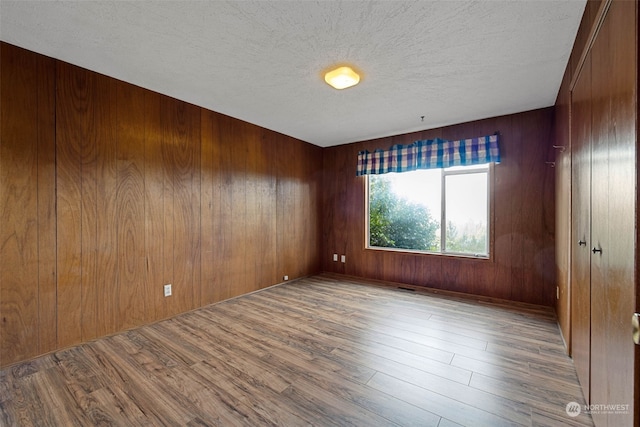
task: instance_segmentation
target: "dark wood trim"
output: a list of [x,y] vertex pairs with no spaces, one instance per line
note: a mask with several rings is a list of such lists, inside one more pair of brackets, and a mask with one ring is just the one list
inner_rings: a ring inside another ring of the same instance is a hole
[[375,286],[405,290],[410,290],[428,295],[440,295],[452,298],[458,298],[469,301],[482,302],[505,306],[511,306],[526,309],[549,309],[542,305],[510,300],[502,298],[492,297],[467,293],[413,285],[406,283],[364,278],[345,274],[327,272],[323,272],[322,276],[334,280],[358,283],[369,286]]

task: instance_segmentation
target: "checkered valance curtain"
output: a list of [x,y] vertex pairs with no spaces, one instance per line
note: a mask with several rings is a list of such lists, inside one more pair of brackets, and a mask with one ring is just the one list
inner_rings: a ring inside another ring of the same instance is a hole
[[497,134],[488,136],[452,141],[438,139],[417,141],[409,145],[394,145],[388,150],[362,151],[358,153],[357,176],[372,174],[382,174],[390,172],[403,172],[424,169],[446,168],[454,166],[493,163],[500,163],[500,155]]

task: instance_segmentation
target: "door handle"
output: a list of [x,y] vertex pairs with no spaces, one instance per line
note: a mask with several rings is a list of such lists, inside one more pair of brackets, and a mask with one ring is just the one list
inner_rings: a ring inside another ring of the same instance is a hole
[[593,246],[592,251],[594,254],[598,253],[602,254],[602,248],[598,248],[594,247]]
[[588,243],[584,240],[579,240],[578,243],[579,246],[586,246],[586,243]]
[[637,345],[640,345],[640,313],[634,313],[632,317],[633,342]]

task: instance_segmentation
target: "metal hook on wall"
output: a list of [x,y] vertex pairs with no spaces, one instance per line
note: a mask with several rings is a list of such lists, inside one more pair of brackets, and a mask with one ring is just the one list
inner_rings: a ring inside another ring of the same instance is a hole
[[565,146],[552,145],[552,146],[554,149],[558,149],[562,152],[564,152],[566,148]]

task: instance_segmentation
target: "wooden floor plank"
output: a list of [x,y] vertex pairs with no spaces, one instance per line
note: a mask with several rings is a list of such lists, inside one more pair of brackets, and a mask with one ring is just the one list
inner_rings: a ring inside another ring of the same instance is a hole
[[[539,381],[524,377],[517,382],[506,380],[499,380],[478,374],[474,373],[471,380],[470,387],[484,390],[497,396],[509,397],[524,403],[532,409],[537,409],[537,410],[558,416],[566,415],[566,404],[573,401],[575,394],[552,385],[547,382]],[[582,413],[577,417],[581,417],[579,421],[587,422],[588,416]]]
[[524,304],[481,301],[456,295],[406,291],[364,280],[321,275],[287,283],[189,312],[154,324],[116,334],[0,370],[0,425],[18,426],[103,425],[128,426],[182,425],[187,426],[364,426],[426,426],[441,427],[514,425],[519,426],[593,426],[588,413],[571,419],[565,412],[567,402],[584,403],[571,359],[567,358],[552,309]]
[[[402,358],[409,356],[420,358],[421,362],[428,359],[448,364],[453,356],[453,353],[439,350],[433,347],[421,345],[413,348],[414,352],[406,354],[411,343],[388,334],[380,333],[380,328],[378,324],[373,325],[371,321],[364,321],[354,320],[353,316],[341,316],[339,321],[331,321],[326,319],[318,320],[319,314],[310,319],[292,317],[297,321],[316,324],[317,332],[314,334],[323,334],[334,342],[341,344],[340,339],[345,340],[348,346],[360,348],[364,351],[383,352],[385,358],[400,353]],[[289,310],[282,308],[282,316],[291,316],[290,312],[295,310],[295,307]],[[271,312],[273,305],[263,307],[267,312]],[[370,330],[369,334],[362,334],[362,330]],[[305,307],[306,311],[313,311]]]
[[[370,386],[382,392],[389,390],[399,398],[424,409],[435,413],[459,423],[463,425],[471,425],[493,426],[497,427],[504,426],[511,426],[515,424],[506,419],[459,401],[389,376],[378,372],[369,383]],[[528,419],[519,425],[529,425]]]
[[407,375],[397,376],[394,379],[437,393],[442,396],[447,398],[452,399],[504,418],[518,424],[529,424],[530,418],[530,406],[522,403],[522,401],[510,399],[509,396],[492,394],[487,391],[465,385],[426,373],[417,373],[411,376]]
[[471,378],[472,371],[456,367],[452,365],[424,358],[416,357],[408,353],[406,353],[398,357],[394,354],[389,355],[385,353],[384,349],[380,352],[383,356],[367,351],[371,349],[349,348],[337,348],[331,352],[332,356],[336,356],[343,360],[348,360],[354,363],[358,363],[384,373],[397,377],[420,375],[427,374],[436,376],[463,384],[468,385]]

